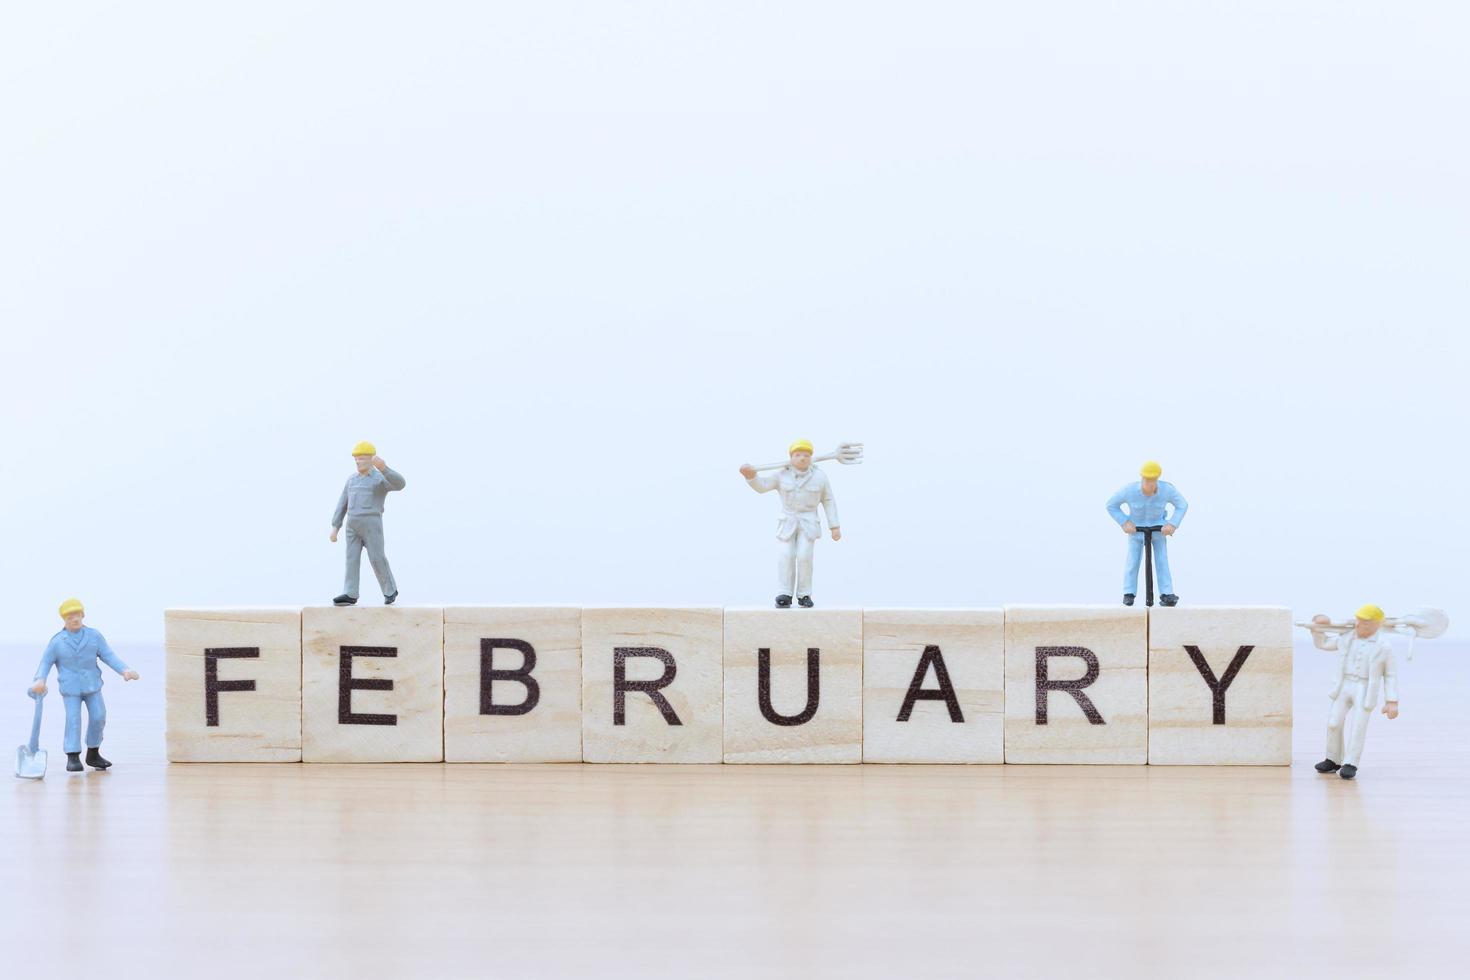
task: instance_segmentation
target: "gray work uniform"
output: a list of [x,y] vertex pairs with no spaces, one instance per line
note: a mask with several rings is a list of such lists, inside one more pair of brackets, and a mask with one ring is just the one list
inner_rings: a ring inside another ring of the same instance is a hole
[[404,489],[407,480],[389,467],[380,472],[373,468],[365,475],[354,473],[347,481],[335,511],[332,526],[340,529],[346,521],[346,568],[344,593],[354,598],[358,598],[361,552],[366,547],[370,563],[385,597],[396,594],[398,590],[385,553],[382,517],[385,498],[390,491]]

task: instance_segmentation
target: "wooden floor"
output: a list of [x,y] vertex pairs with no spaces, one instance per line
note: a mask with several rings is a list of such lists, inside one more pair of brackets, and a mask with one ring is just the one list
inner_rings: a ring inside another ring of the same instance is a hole
[[[1289,769],[1071,767],[169,766],[162,761],[161,652],[126,651],[145,681],[108,684],[112,773],[66,774],[58,717],[47,718],[51,771],[40,784],[12,779],[0,811],[0,931],[5,977],[749,977],[967,977],[1462,976],[1470,956],[1470,760],[1460,706],[1470,685],[1470,648],[1423,643],[1403,679],[1403,716],[1373,721],[1361,778],[1352,784],[1310,770],[1322,753],[1327,655],[1298,650],[1296,764]],[[0,722],[18,740],[28,729],[29,700],[19,693],[37,651],[8,649],[6,663],[25,663]]]

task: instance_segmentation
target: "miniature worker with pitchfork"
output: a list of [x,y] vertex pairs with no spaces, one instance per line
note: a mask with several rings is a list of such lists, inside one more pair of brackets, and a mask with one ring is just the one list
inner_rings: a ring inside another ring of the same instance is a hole
[[[1384,698],[1382,712],[1391,720],[1398,716],[1397,670],[1392,648],[1383,634],[1384,611],[1376,605],[1366,604],[1356,610],[1353,631],[1329,638],[1321,628],[1312,631],[1314,645],[1320,649],[1341,652],[1335,682],[1330,697],[1333,703],[1329,713],[1326,758],[1314,767],[1320,773],[1336,772],[1343,780],[1356,777],[1369,722],[1381,692]],[[1318,627],[1330,625],[1330,618],[1319,613],[1312,621]],[[1346,753],[1344,747],[1344,727],[1348,735]]]
[[[833,541],[841,540],[841,534],[835,501],[828,478],[814,463],[812,442],[799,439],[788,447],[789,462],[754,466],[747,463],[740,467],[741,474],[757,493],[779,490],[783,508],[777,529],[778,551],[778,594],[774,602],[777,608],[790,608],[794,596],[801,607],[810,609],[814,604],[811,596],[814,544],[821,534],[821,524],[817,514],[818,504],[823,508]],[[819,458],[837,460],[844,465],[861,462],[862,443],[842,443],[836,452]],[[757,475],[759,470],[780,468],[778,473],[763,477]]]
[[1390,721],[1399,715],[1398,674],[1394,651],[1386,635],[1396,632],[1412,635],[1406,658],[1413,660],[1413,639],[1434,639],[1445,632],[1450,624],[1443,610],[1427,606],[1405,616],[1387,619],[1381,607],[1367,603],[1358,609],[1350,622],[1334,623],[1324,614],[1315,615],[1310,622],[1296,624],[1310,630],[1316,648],[1340,653],[1334,682],[1329,694],[1332,704],[1328,717],[1326,758],[1314,767],[1321,774],[1337,773],[1342,779],[1353,779],[1357,775],[1369,723],[1382,695],[1382,712]]

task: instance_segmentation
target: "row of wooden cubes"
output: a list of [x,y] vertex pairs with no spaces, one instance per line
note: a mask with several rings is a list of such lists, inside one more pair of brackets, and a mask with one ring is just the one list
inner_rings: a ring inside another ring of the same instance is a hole
[[1016,606],[981,610],[795,610],[695,608],[389,607],[166,611],[168,758],[177,762],[365,762],[834,763],[1289,764],[1291,722],[1291,627],[1288,609],[1265,607],[1178,607]]

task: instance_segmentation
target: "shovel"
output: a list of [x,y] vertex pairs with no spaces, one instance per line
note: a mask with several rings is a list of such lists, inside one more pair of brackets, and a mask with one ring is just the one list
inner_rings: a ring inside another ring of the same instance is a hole
[[[812,463],[832,460],[836,460],[843,465],[861,464],[863,455],[863,443],[849,443],[845,442],[839,444],[835,452],[813,457]],[[758,465],[753,468],[759,471],[779,469],[791,464],[789,458],[780,462]]]
[[29,743],[17,746],[16,773],[17,778],[40,779],[44,777],[47,767],[48,755],[46,751],[38,747],[44,695],[40,695],[30,692],[30,696],[35,700],[35,713]]

